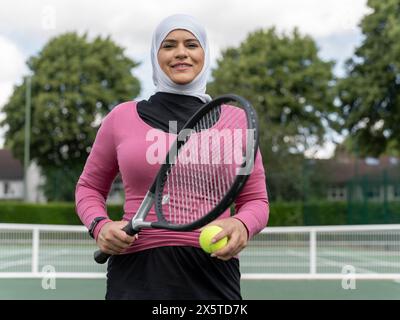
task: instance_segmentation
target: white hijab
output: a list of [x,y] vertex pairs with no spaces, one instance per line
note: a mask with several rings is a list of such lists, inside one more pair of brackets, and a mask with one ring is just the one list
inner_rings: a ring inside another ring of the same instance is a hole
[[[194,17],[182,14],[177,14],[165,18],[157,27],[153,35],[151,51],[151,56],[153,71],[153,81],[156,88],[155,92],[164,92],[194,96],[200,98],[205,103],[211,100],[211,97],[206,92],[206,86],[210,63],[209,49],[206,31],[198,22]],[[177,29],[183,29],[189,31],[196,37],[204,51],[205,55],[204,65],[200,73],[189,84],[182,85],[174,83],[164,72],[159,65],[157,56],[161,43],[170,32]]]

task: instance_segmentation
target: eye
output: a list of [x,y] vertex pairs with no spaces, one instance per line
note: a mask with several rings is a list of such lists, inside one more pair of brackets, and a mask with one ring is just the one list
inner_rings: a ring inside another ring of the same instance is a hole
[[196,43],[189,43],[187,46],[190,48],[197,48],[198,46],[198,44]]
[[162,46],[162,48],[168,48],[166,49],[170,48],[173,48],[174,46],[172,44],[168,43],[164,43]]

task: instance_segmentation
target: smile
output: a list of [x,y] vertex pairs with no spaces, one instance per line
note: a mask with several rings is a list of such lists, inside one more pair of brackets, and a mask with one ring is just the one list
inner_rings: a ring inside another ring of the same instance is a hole
[[172,68],[176,70],[186,70],[192,67],[192,65],[183,63],[179,63],[179,64],[172,65]]

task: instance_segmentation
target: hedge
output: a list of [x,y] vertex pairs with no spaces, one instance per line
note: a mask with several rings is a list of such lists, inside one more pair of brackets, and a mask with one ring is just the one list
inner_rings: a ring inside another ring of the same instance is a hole
[[[306,203],[296,202],[275,202],[270,204],[270,211],[269,226],[291,226],[314,225],[334,225],[384,223],[400,223],[400,203],[389,203],[385,208],[383,204],[376,203],[360,204],[353,203],[349,205],[345,202],[322,202],[315,202]],[[75,211],[75,207],[74,203],[29,204],[20,202],[10,202],[0,202],[0,223],[58,224],[65,225],[82,225]],[[114,220],[121,220],[123,209],[122,205],[108,205],[107,209],[110,217]]]
[[[75,203],[59,203],[37,204],[33,204],[18,202],[0,202],[0,223],[16,223],[39,224],[75,225],[80,225],[82,224],[78,216],[75,212]],[[121,220],[123,210],[121,205],[109,205],[107,210],[112,220]]]

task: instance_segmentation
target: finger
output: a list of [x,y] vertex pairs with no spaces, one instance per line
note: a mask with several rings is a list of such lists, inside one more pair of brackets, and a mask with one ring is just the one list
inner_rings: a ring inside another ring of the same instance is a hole
[[216,258],[223,261],[227,261],[234,257],[235,256],[225,256],[223,257],[218,256],[214,257]]
[[114,255],[119,253],[116,253],[116,252],[112,250],[107,248],[107,247],[102,246],[98,247],[100,248],[101,252],[106,253],[110,255]]
[[234,234],[231,234],[228,242],[226,246],[214,252],[212,255],[213,256],[220,258],[230,258],[240,251],[241,245],[240,238],[236,233],[232,233]]
[[235,240],[234,239],[230,239],[227,245],[224,247],[218,250],[214,251],[211,255],[213,257],[223,257],[230,256],[233,252],[235,249],[237,245]]
[[118,252],[118,253],[122,252],[127,248],[130,246],[122,242],[115,240],[113,240],[108,242],[105,245],[110,249]]
[[220,250],[215,252],[216,254],[215,258],[216,257],[225,260],[231,259],[233,257],[237,256],[246,246],[239,242],[237,245],[225,251],[222,250],[226,248],[224,248]]
[[128,234],[123,230],[123,229],[131,222],[123,220],[125,221],[119,221],[118,224],[119,225],[121,230],[124,231],[124,235],[123,237],[121,232],[120,234],[121,236],[120,240],[126,242],[130,244],[132,244],[132,242],[138,239],[139,235],[137,234],[136,234],[132,236]]
[[221,231],[212,238],[211,242],[214,243],[224,238],[224,237],[228,237],[229,240],[230,236],[230,232],[228,230],[222,229],[222,231]]
[[[103,239],[102,243],[103,243],[106,245],[112,246],[112,249],[118,250],[120,251],[125,249],[130,246],[130,243],[127,243],[121,240],[117,235],[118,232],[122,232],[123,235],[125,233],[119,230],[110,230],[110,233]],[[124,235],[121,236],[124,237]]]
[[227,258],[233,256],[235,251],[236,247],[232,246],[225,246],[225,247],[220,249],[216,251],[211,254],[212,257],[225,258]]
[[105,244],[100,246],[100,250],[105,253],[111,254],[112,255],[116,255],[121,253],[121,251],[119,250],[114,246],[110,244]]
[[121,230],[115,230],[114,234],[115,238],[119,240],[119,241],[128,244],[126,245],[131,245],[138,237],[138,235],[137,234],[133,236],[128,235],[128,234]]

